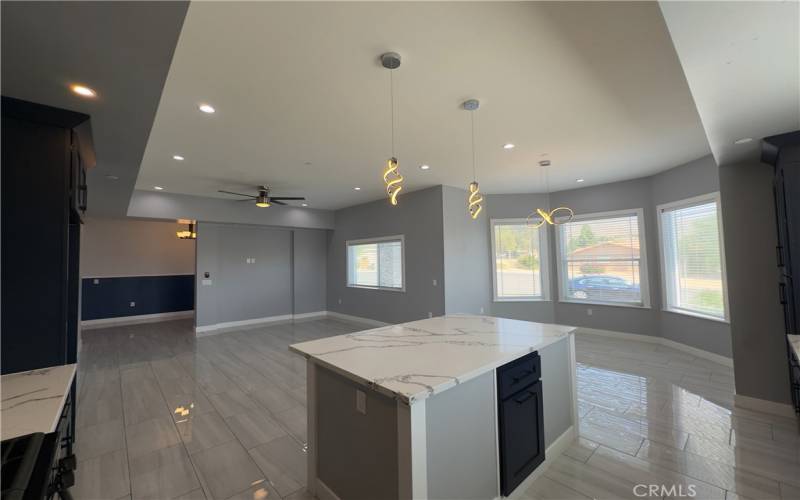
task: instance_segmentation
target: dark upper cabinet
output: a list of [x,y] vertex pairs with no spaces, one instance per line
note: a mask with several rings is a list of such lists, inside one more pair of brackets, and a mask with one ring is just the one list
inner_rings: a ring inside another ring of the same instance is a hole
[[[764,138],[762,142],[762,161],[774,166],[774,195],[778,242],[776,250],[776,262],[778,269],[778,298],[783,308],[786,334],[800,335],[800,131]],[[800,368],[787,341],[790,379],[792,390],[792,398],[796,411],[800,412]]]
[[[80,224],[87,197],[80,130],[87,130],[88,115],[14,99],[2,96],[2,248],[2,311],[0,337],[2,344],[2,373],[9,373],[74,362],[76,358],[78,324]],[[82,142],[92,144],[88,138]]]

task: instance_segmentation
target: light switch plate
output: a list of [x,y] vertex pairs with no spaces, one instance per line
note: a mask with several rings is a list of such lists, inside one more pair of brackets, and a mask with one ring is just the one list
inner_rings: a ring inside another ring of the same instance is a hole
[[437,286],[437,279],[433,279],[432,281],[432,285],[435,286]]
[[366,415],[366,396],[365,392],[360,390],[356,390],[356,409],[360,414]]
[[593,310],[591,308],[587,308],[587,315],[592,316],[593,314]]

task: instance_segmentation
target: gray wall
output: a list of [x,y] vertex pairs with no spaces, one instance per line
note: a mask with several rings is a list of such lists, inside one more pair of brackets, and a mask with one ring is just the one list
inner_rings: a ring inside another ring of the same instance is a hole
[[283,207],[274,205],[269,208],[258,208],[254,204],[221,199],[162,192],[137,190],[133,192],[128,211],[128,216],[161,219],[191,219],[200,221],[296,228],[333,229],[334,215],[332,211],[287,206]]
[[194,274],[195,266],[195,243],[190,240],[179,240],[175,233],[180,227],[176,222],[150,221],[127,218],[107,218],[87,217],[81,229],[81,246],[80,265],[82,277],[110,277],[133,276],[174,275]]
[[467,211],[468,191],[443,185],[442,194],[445,310],[447,314],[456,313],[490,314],[492,298],[492,268],[484,265],[475,265],[475,263],[490,261],[490,241],[488,229],[488,219],[484,210],[474,221]]
[[328,231],[295,229],[293,233],[293,277],[294,299],[294,314],[301,314],[322,311],[326,310],[327,256]]
[[[292,286],[291,231],[255,226],[247,226],[199,223],[197,240],[196,325],[203,326],[236,321],[292,314]],[[202,286],[205,272],[209,272],[213,285]],[[246,258],[256,258],[255,263],[247,264]]]
[[725,231],[725,242],[735,377],[737,394],[784,403],[790,403],[790,392],[788,382],[786,344],[782,311],[779,305],[775,249],[777,242],[772,184],[773,172],[769,166],[754,162],[745,164],[721,166],[719,173]]
[[727,357],[732,357],[730,324],[662,311],[658,230],[656,207],[661,204],[719,191],[719,176],[716,164],[711,155],[689,163],[649,177],[552,193],[549,197],[544,194],[505,194],[488,196],[486,209],[490,218],[519,218],[527,216],[537,206],[569,206],[578,214],[642,208],[644,212],[646,254],[651,308],[642,308],[566,303],[558,301],[557,267],[555,248],[555,230],[549,227],[551,302],[497,302],[492,304],[492,315],[533,321],[552,322],[577,326],[663,337]]
[[[402,196],[399,206],[391,206],[385,199],[340,210],[335,213],[336,228],[329,237],[327,272],[328,270],[327,293],[328,310],[391,323],[399,323],[443,314],[445,309],[443,280],[444,274],[442,219],[442,189],[440,185],[432,188],[408,193]],[[406,292],[354,288],[346,286],[346,240],[395,235],[405,235],[405,266]],[[431,283],[435,278],[437,285]]]

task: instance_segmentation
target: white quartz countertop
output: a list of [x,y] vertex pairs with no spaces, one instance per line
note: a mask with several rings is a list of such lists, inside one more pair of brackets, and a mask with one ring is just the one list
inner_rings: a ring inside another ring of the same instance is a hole
[[530,353],[567,338],[574,327],[483,316],[448,315],[290,345],[290,349],[329,369],[407,403],[422,400]]
[[0,379],[0,392],[2,401],[0,405],[0,430],[2,440],[37,432],[49,433],[55,431],[73,380],[75,375],[76,364],[66,365],[4,375]]
[[789,334],[787,335],[789,342],[793,349],[799,361],[800,359],[800,335],[795,335]]

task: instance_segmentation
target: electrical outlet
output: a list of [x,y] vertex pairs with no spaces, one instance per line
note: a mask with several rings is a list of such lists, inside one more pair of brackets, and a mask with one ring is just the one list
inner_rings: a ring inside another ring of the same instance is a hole
[[437,279],[433,279],[432,281],[432,285],[435,286],[437,286]]
[[484,314],[484,307],[481,307],[480,310],[480,314]]
[[428,315],[429,318],[432,318],[433,316],[432,312],[429,312]]
[[593,310],[591,308],[587,308],[587,314],[588,316],[592,316],[593,314]]
[[362,413],[360,414],[366,415],[367,412],[366,407],[366,396],[365,392],[360,390],[356,390],[356,408],[357,412]]
[[99,279],[94,277],[93,282],[94,285],[98,285],[99,283]]
[[131,301],[130,303],[130,307],[132,307],[132,308],[136,306],[136,302],[135,301]]
[[342,300],[340,297],[338,300],[338,304],[342,305],[340,304],[342,304]]

